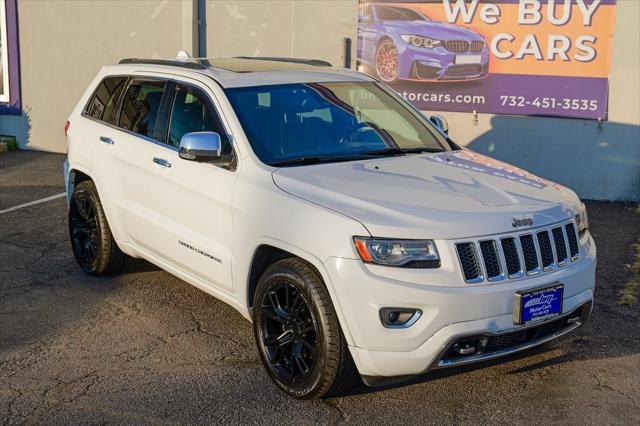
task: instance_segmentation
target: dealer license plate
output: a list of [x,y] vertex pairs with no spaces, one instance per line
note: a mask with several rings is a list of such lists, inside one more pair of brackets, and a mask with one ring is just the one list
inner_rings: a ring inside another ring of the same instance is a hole
[[481,55],[457,55],[455,58],[455,63],[456,65],[467,64],[480,64],[481,62]]
[[514,307],[514,324],[524,324],[535,321],[551,318],[558,315],[562,312],[563,300],[563,292],[564,286],[560,283],[554,283],[553,285],[538,289],[516,293]]

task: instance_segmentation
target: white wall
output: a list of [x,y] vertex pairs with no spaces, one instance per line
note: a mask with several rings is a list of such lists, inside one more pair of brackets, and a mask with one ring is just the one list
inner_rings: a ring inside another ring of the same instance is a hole
[[350,37],[355,44],[357,25],[357,0],[242,0],[238,1],[210,0],[207,3],[207,52],[209,57],[250,56],[274,56],[322,59],[330,62],[335,66],[344,66],[344,37]]
[[19,34],[22,104],[24,112],[20,117],[0,115],[0,133],[16,135],[21,148],[61,152],[67,150],[63,129],[67,117],[88,85],[102,65],[117,63],[120,59],[128,57],[157,58],[173,57],[181,49],[194,50],[193,24],[194,10],[194,0],[96,0],[88,1],[66,0],[20,0],[18,4]]

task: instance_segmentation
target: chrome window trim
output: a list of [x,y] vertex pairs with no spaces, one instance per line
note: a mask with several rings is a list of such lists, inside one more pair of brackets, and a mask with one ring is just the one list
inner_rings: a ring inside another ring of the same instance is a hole
[[[168,83],[185,84],[194,86],[204,91],[219,117],[232,149],[232,153],[236,163],[235,167],[230,168],[214,165],[216,167],[231,172],[235,172],[238,168],[237,164],[239,160],[239,156],[234,143],[235,139],[231,133],[226,117],[222,111],[222,108],[218,108],[219,103],[215,102],[209,94],[200,87],[190,82],[169,77],[145,74],[148,72],[143,70],[144,74],[133,73],[125,74],[113,74],[105,75],[96,88],[101,84],[104,79],[114,77],[127,77],[128,80],[121,96],[127,91],[132,79],[138,77],[153,80],[161,80]],[[170,150],[176,152],[180,152],[177,147],[137,133],[92,117],[85,113],[86,104],[81,113],[81,117],[88,119],[96,123],[108,126],[109,128],[126,133],[128,135],[136,137],[146,142],[150,142],[156,145]],[[122,104],[120,98],[118,108],[118,115],[116,123],[119,123]],[[95,92],[94,90],[87,103],[92,99]],[[166,73],[168,75],[182,77],[175,74]],[[204,85],[200,80],[195,81]],[[159,72],[157,74],[164,74]]]

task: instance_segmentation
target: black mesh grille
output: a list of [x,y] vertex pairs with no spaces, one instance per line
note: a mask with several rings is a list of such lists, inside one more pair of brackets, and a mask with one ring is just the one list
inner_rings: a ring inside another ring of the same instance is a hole
[[445,41],[445,48],[450,51],[452,52],[459,53],[464,53],[468,51],[470,46],[468,41],[462,40],[448,40],[450,41]]
[[554,260],[552,248],[548,233],[547,231],[543,231],[537,234],[538,244],[540,248],[542,263],[543,268],[546,268],[550,266],[554,263]]
[[557,256],[558,262],[560,263],[564,262],[567,258],[567,250],[562,229],[561,227],[557,227],[552,229],[553,238]]
[[574,223],[570,223],[564,226],[567,234],[567,238],[569,243],[570,254],[572,258],[578,255],[579,251],[577,238]]
[[464,64],[460,65],[452,65],[447,68],[446,75],[448,77],[463,76],[474,75],[482,73],[482,66],[478,64]]
[[507,268],[508,275],[513,275],[517,273],[521,270],[519,257],[518,257],[516,245],[514,238],[506,238],[501,242]]
[[495,243],[494,241],[480,241],[480,247],[488,279],[489,278],[493,278],[499,276],[501,273],[500,266]]
[[467,281],[472,280],[477,278],[481,275],[481,271],[479,263],[474,248],[473,243],[462,243],[457,245],[458,254],[462,267],[465,278]]
[[538,268],[539,266],[536,250],[534,242],[532,235],[521,235],[520,239],[526,271],[529,272]]

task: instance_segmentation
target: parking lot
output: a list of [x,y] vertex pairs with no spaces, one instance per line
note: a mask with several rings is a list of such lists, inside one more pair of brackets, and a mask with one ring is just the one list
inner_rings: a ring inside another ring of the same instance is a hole
[[[0,214],[0,423],[137,423],[328,423],[533,424],[640,424],[640,301],[640,290],[628,284],[632,272],[624,265],[638,262],[633,244],[640,244],[640,208],[635,204],[588,202],[591,226],[599,250],[596,301],[590,322],[559,341],[499,362],[429,373],[409,383],[384,389],[370,389],[360,385],[347,396],[319,401],[299,401],[288,398],[271,383],[259,362],[249,323],[227,305],[142,260],[129,260],[124,274],[99,279],[83,274],[76,264],[68,241],[64,197]],[[29,152],[0,153],[0,210],[64,192],[61,155]]]

